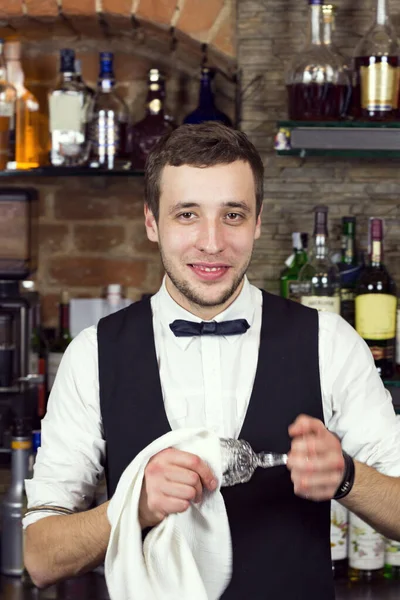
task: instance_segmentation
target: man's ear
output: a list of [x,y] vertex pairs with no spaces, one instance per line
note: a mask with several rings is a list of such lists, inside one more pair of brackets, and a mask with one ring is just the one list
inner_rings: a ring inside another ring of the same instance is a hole
[[156,220],[153,213],[147,204],[144,205],[145,224],[147,235],[149,240],[153,242],[158,242],[158,230]]

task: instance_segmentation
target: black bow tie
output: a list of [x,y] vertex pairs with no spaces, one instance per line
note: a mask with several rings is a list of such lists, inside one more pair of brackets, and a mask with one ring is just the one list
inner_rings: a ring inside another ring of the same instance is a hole
[[250,326],[246,319],[240,319],[218,322],[213,321],[209,322],[199,322],[201,323],[178,319],[169,325],[176,337],[187,337],[201,335],[220,335],[224,336],[241,334],[245,333]]

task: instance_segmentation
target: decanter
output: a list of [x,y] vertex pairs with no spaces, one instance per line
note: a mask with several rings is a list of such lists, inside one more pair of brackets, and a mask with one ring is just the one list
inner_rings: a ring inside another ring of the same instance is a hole
[[268,468],[287,464],[287,454],[282,454],[267,452],[262,452],[256,453],[248,442],[242,439],[220,438],[221,451],[222,455],[222,470],[223,474],[222,483],[223,487],[233,486],[239,483],[245,483],[249,481],[257,467]]

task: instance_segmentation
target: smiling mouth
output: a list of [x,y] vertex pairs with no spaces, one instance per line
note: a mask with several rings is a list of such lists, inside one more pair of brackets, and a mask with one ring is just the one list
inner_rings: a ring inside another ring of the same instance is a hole
[[228,271],[230,267],[226,265],[216,265],[194,264],[190,264],[188,265],[195,274],[199,278],[206,281],[214,281],[223,277]]

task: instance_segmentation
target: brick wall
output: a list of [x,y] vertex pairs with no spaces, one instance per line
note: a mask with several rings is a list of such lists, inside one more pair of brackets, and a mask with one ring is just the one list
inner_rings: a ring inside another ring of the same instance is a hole
[[[367,241],[367,217],[372,216],[385,218],[386,226],[386,264],[400,287],[400,185],[398,160],[359,160],[353,159],[278,157],[272,151],[276,120],[287,118],[284,74],[291,57],[300,50],[306,38],[307,24],[307,0],[238,0],[238,60],[242,73],[242,129],[248,134],[263,156],[266,170],[262,237],[257,244],[249,274],[253,282],[272,291],[278,291],[278,277],[284,261],[291,249],[291,232],[298,230],[312,232],[312,209],[317,204],[323,203],[329,205],[331,244],[339,246],[340,220],[343,215],[356,215],[359,243],[365,250]],[[374,16],[375,0],[366,0],[360,4],[349,0],[337,0],[338,11],[335,41],[342,50],[351,54],[360,38],[367,30]],[[391,0],[390,7],[395,23],[400,24],[400,11],[398,2]]]
[[[39,98],[43,115],[47,110],[47,95],[57,76],[59,48],[67,46],[73,47],[81,60],[84,79],[91,87],[96,85],[99,49],[115,51],[115,70],[118,93],[127,101],[133,123],[144,116],[147,71],[152,66],[161,66],[167,77],[167,111],[180,123],[184,115],[196,107],[198,96],[199,70],[201,57],[200,42],[210,42],[209,61],[221,70],[215,81],[219,107],[233,118],[236,87],[231,81],[234,70],[234,3],[230,0],[143,1],[98,2],[63,0],[62,7],[67,16],[68,26],[82,30],[74,36],[67,32],[61,35],[58,13],[50,13],[57,2],[29,0],[11,3],[7,0],[0,0],[0,19],[11,5],[24,11],[26,17],[21,21],[11,19],[23,40],[23,66],[27,79],[27,87]],[[156,245],[149,242],[145,234],[143,215],[143,181],[141,177],[28,177],[0,179],[0,186],[33,186],[38,188],[40,199],[39,240],[39,267],[35,277],[43,302],[43,318],[45,326],[55,326],[57,319],[57,303],[61,289],[67,288],[74,297],[98,297],[107,283],[120,283],[125,286],[128,298],[137,299],[142,293],[155,291],[161,282],[162,272]],[[101,5],[109,23],[115,27],[115,18],[126,31],[132,32],[132,22],[129,15],[122,16],[122,9],[129,5],[140,23],[140,35],[115,37],[94,30],[100,24],[88,10]],[[36,39],[37,28],[47,23],[48,32],[54,27],[58,37],[51,39],[43,33]],[[174,31],[178,41],[172,51],[170,29],[171,21],[181,28]],[[88,19],[80,18],[77,12],[87,7]],[[38,21],[28,20],[38,10]],[[92,37],[83,34],[92,31]]]

